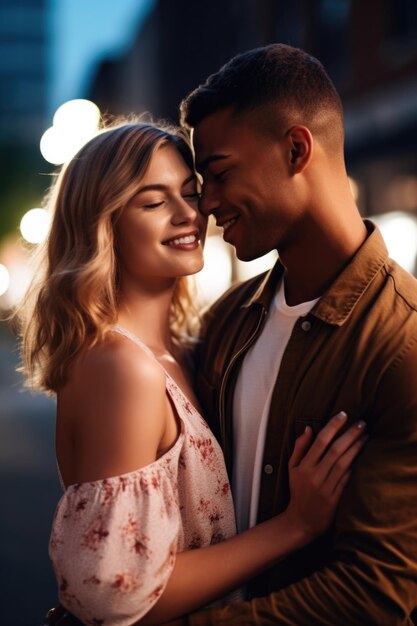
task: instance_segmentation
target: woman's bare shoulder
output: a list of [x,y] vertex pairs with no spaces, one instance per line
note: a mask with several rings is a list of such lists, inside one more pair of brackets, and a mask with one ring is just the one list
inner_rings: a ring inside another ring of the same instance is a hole
[[135,386],[143,381],[148,382],[164,382],[165,378],[163,370],[157,361],[140,347],[128,339],[115,333],[108,333],[104,340],[85,351],[76,359],[70,373],[70,380],[80,385],[92,382],[97,378],[101,381],[108,381],[112,384],[126,382],[126,385],[133,381]]
[[165,430],[168,413],[165,373],[154,358],[132,342],[120,336],[108,336],[106,340],[92,347],[78,358],[72,367],[68,383],[58,395],[58,421],[61,413],[61,424],[67,423],[71,430],[74,441],[74,453],[77,458],[77,482],[124,473],[143,466],[154,461]]

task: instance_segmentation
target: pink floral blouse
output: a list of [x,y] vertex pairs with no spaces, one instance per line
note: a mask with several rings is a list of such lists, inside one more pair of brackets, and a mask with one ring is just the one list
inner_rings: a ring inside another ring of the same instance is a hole
[[[166,371],[166,390],[172,400],[181,423],[181,432],[175,444],[168,452],[146,467],[122,475],[68,486],[58,504],[52,528],[49,550],[58,582],[60,602],[70,611],[89,626],[131,626],[147,613],[162,594],[173,569],[177,552],[193,549],[220,542],[236,533],[234,510],[222,452],[208,426]],[[149,353],[149,349],[128,331],[116,326],[115,331],[123,334]]]

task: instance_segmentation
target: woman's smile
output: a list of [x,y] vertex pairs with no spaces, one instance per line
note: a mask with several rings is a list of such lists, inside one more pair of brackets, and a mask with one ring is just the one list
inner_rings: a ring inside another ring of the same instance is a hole
[[195,250],[200,245],[199,232],[192,232],[194,233],[184,234],[178,235],[171,239],[164,241],[163,244],[176,249],[180,250],[189,251]]

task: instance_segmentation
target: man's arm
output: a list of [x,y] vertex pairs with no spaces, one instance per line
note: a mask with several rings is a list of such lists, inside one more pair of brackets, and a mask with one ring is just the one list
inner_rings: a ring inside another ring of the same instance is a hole
[[341,503],[337,518],[334,545],[335,560],[323,569],[286,588],[264,597],[190,615],[188,623],[193,626],[219,625],[224,626],[265,626],[270,624],[292,626],[391,626],[413,624],[408,616],[417,605],[417,345],[407,347],[408,351],[399,362],[394,362],[382,377],[374,404],[374,420],[370,428],[370,439],[355,468]]

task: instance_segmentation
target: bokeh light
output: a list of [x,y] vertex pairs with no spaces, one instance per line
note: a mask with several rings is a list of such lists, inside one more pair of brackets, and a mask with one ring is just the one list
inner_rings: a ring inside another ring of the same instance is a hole
[[277,251],[274,250],[269,253],[261,257],[248,262],[237,260],[236,266],[237,272],[237,276],[238,280],[246,280],[251,278],[257,275],[270,269],[275,263],[278,257]]
[[59,165],[66,162],[72,158],[84,144],[88,142],[97,132],[99,128],[101,115],[98,107],[93,102],[83,99],[75,99],[66,102],[57,109],[53,118],[53,125],[44,132],[40,141],[40,150],[43,157],[49,162],[55,165]]
[[409,272],[413,273],[416,268],[417,242],[417,219],[412,215],[398,211],[375,216],[373,214],[372,219],[379,227],[388,249],[390,257],[394,259],[398,263]]
[[75,99],[66,102],[59,107],[56,111],[53,118],[53,126],[57,128],[74,129],[82,134],[93,132],[98,128],[100,120],[100,111],[96,104],[91,101],[84,99]]
[[10,276],[7,267],[2,264],[0,264],[0,296],[1,296],[6,293],[9,287],[10,281]]
[[38,244],[44,241],[49,230],[50,222],[50,215],[47,210],[40,208],[34,208],[25,213],[20,223],[20,230],[23,237],[28,243]]
[[[0,283],[2,287],[0,290],[0,311],[5,310],[10,310],[18,304],[24,295],[33,276],[35,269],[30,260],[32,251],[25,245],[21,238],[15,232],[2,240],[0,247]],[[7,288],[4,292],[4,290],[7,284]]]
[[52,126],[45,131],[40,141],[40,151],[45,160],[54,165],[60,165],[70,158],[74,154],[76,153],[76,146],[78,146],[78,142],[74,143],[74,138]]
[[232,278],[232,264],[229,247],[226,246],[221,235],[213,235],[206,238],[204,253],[205,263],[203,268],[196,276],[196,280],[198,291],[197,299],[200,306],[204,306],[210,304],[217,298],[230,286]]

